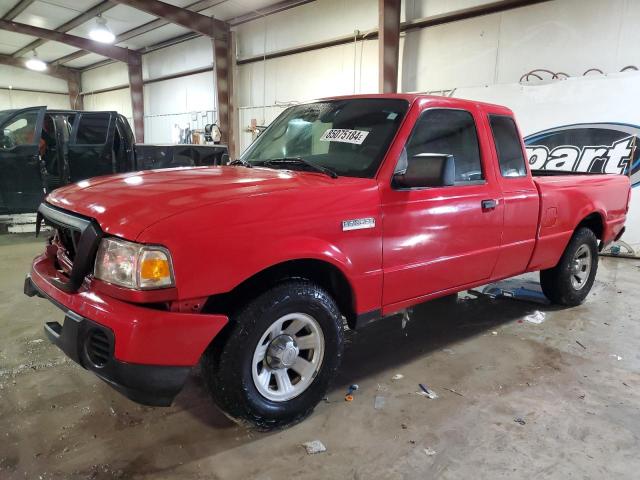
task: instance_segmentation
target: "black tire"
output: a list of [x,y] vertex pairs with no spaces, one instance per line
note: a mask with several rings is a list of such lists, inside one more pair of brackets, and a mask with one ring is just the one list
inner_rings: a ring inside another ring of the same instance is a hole
[[[565,306],[576,306],[584,302],[593,285],[598,265],[598,256],[597,239],[593,231],[587,228],[579,228],[573,235],[558,264],[554,268],[540,271],[540,281],[543,293],[552,303]],[[572,275],[572,264],[576,253],[583,246],[589,249],[591,256],[591,266],[589,274],[583,285],[579,288],[575,288],[571,281]]]
[[[261,430],[268,430],[292,425],[306,418],[324,397],[340,365],[343,351],[343,330],[342,317],[336,304],[328,293],[313,283],[302,280],[291,280],[278,285],[265,292],[239,310],[231,319],[223,334],[212,343],[202,357],[202,374],[209,391],[217,405],[228,415],[237,421],[246,422]],[[255,349],[262,336],[273,323],[284,315],[297,312],[312,316],[320,326],[324,339],[324,353],[320,366],[313,380],[301,394],[287,401],[277,401],[269,400],[259,392],[252,378],[252,362]]]

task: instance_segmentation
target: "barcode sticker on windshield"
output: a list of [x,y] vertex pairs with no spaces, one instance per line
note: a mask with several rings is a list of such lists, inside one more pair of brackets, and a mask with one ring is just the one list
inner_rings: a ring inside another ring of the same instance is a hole
[[320,138],[320,141],[338,142],[355,144],[359,145],[363,143],[369,132],[365,131],[345,129],[329,129],[324,132]]

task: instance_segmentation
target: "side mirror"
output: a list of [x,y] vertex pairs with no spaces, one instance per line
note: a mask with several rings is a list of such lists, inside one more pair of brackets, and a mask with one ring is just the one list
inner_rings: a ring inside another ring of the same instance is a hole
[[400,189],[452,186],[455,184],[455,161],[453,155],[433,153],[422,153],[406,159],[406,168],[396,172],[393,177],[393,187]]

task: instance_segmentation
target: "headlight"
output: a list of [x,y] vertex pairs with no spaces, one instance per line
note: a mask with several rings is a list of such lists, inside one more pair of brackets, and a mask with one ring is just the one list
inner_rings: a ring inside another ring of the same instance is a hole
[[106,238],[101,241],[98,249],[94,271],[95,278],[120,286],[133,289],[150,289],[170,287],[174,286],[174,281],[170,253],[163,247],[143,245],[115,238]]

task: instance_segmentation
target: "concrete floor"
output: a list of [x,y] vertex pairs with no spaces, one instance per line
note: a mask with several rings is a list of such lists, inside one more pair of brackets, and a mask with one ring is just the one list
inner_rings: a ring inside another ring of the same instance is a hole
[[[586,304],[567,310],[510,299],[492,299],[486,296],[461,295],[456,304],[441,301],[419,306],[403,330],[399,316],[378,323],[351,337],[337,386],[309,419],[288,430],[267,434],[253,432],[229,422],[209,401],[196,374],[171,408],[151,408],[135,405],[71,362],[43,338],[43,320],[60,317],[60,311],[43,299],[29,299],[21,294],[23,276],[32,257],[41,250],[41,243],[17,237],[0,237],[0,436],[0,479],[132,478],[137,479],[215,479],[352,478],[356,479],[473,478],[591,478],[632,479],[640,472],[640,328],[639,261],[602,258],[596,284]],[[327,452],[308,456],[300,444],[317,438],[327,446]],[[440,397],[432,400],[416,394],[419,382],[430,386]],[[537,325],[522,319],[539,309],[547,314],[544,323]],[[360,387],[351,403],[342,400],[347,386],[357,382]],[[374,410],[374,397],[384,396],[384,407]],[[515,284],[528,284],[535,276],[520,277]],[[391,380],[395,374],[405,375],[401,380]]]

